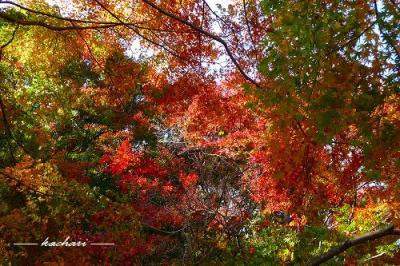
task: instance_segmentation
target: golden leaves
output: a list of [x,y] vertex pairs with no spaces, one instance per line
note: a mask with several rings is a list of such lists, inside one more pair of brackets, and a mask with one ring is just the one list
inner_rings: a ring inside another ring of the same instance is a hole
[[0,174],[3,179],[5,178],[11,185],[16,187],[18,190],[22,191],[26,190],[37,193],[42,194],[46,194],[51,193],[50,187],[53,183],[58,181],[60,177],[58,172],[54,165],[47,163],[43,163],[39,161],[36,161],[29,156],[25,156],[22,161],[18,162],[15,166],[5,168]]

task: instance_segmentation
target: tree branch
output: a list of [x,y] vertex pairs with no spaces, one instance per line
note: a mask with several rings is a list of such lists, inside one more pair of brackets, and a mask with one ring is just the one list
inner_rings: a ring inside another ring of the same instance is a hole
[[4,125],[6,136],[7,134],[7,143],[9,147],[9,151],[12,163],[15,164],[16,162],[11,142],[12,136],[12,135],[8,122],[5,111],[5,107],[1,97],[0,95],[0,109],[2,113],[2,117]]
[[[29,12],[35,14],[59,20],[74,23],[87,24],[102,25],[119,26],[129,25],[130,26],[141,29],[157,31],[168,32],[177,32],[172,30],[167,30],[156,28],[144,27],[134,23],[118,23],[111,21],[103,21],[87,20],[71,18],[48,13],[32,9],[13,2],[11,1],[2,1],[0,4],[8,4]],[[74,24],[75,28],[78,25]],[[142,23],[144,22],[139,22]]]
[[40,11],[31,9],[29,8],[13,2],[11,1],[1,1],[0,4],[6,4],[14,6],[26,11],[39,15],[40,15],[56,19],[71,22],[83,23],[96,24],[110,24],[114,25],[116,23],[107,21],[105,22],[95,21],[87,20],[83,20],[65,17]]
[[175,56],[175,57],[180,58],[179,54],[172,50],[172,48],[166,46],[160,43],[158,43],[148,38],[142,34],[137,30],[130,25],[131,24],[126,23],[123,21],[115,14],[102,3],[98,0],[95,0],[96,3],[103,9],[124,26],[131,30],[139,36],[145,40],[153,44],[154,45],[158,46]]
[[366,242],[374,240],[390,235],[400,235],[400,229],[396,229],[393,225],[387,227],[379,230],[373,231],[346,241],[339,246],[335,247],[331,249],[327,252],[313,259],[311,265],[316,266],[321,264],[340,254],[341,253],[354,246],[362,244]]
[[[0,97],[0,110],[2,114],[2,119],[4,124],[5,130],[5,132],[7,136],[7,141],[9,148],[10,156],[13,164],[17,163],[16,162],[11,143],[12,135],[8,121],[6,114],[5,106],[2,99],[1,94]],[[14,30],[10,39],[4,44],[0,47],[0,62],[2,59],[3,53],[3,49],[10,45],[14,39],[17,31],[18,29],[18,24],[17,26]]]
[[[2,53],[2,50],[12,43],[12,42],[14,39],[17,31],[19,27],[18,25],[17,25],[12,34],[11,38],[4,44],[0,47],[0,53]],[[0,59],[1,61],[1,57]]]
[[157,5],[148,0],[143,0],[143,2],[155,9],[162,14],[175,20],[178,21],[183,24],[186,25],[192,29],[216,41],[221,44],[224,48],[227,54],[230,58],[233,63],[238,70],[245,79],[255,85],[255,86],[260,87],[258,83],[244,72],[244,71],[235,58],[232,52],[229,48],[227,43],[222,38],[202,29],[199,27],[163,9]]
[[[108,21],[104,22],[84,20],[69,18],[64,17],[30,9],[11,1],[5,1],[0,3],[6,3],[20,8],[29,12],[65,21],[80,23],[88,23],[93,25],[77,26],[79,25],[65,26],[61,26],[49,24],[42,21],[38,21],[19,19],[8,15],[4,12],[0,12],[0,17],[12,23],[15,23],[19,25],[34,26],[40,26],[55,31],[78,30],[103,29],[121,26],[125,26],[132,30],[141,37],[147,41],[166,50],[170,53],[179,58],[180,56],[169,48],[146,37],[133,27],[140,27],[131,23],[125,23],[108,9],[99,1],[95,0],[97,4],[98,4],[120,22],[118,23]],[[220,37],[204,30],[197,26],[163,9],[148,0],[142,0],[147,4],[161,13],[186,25],[192,29],[216,41],[222,45],[228,56],[241,74],[246,80],[258,87],[260,87],[258,83],[249,76],[248,76],[235,58],[226,41]],[[150,30],[162,30],[160,29],[147,29]]]
[[253,46],[254,51],[256,46],[256,45],[252,34],[250,25],[247,12],[247,5],[246,0],[243,0],[243,4],[244,16],[247,28],[248,33]]
[[4,12],[0,12],[0,18],[4,18],[3,19],[15,24],[27,26],[39,26],[55,31],[79,30],[84,30],[93,29],[110,28],[119,26],[123,26],[120,24],[103,24],[99,25],[83,26],[61,26],[53,25],[40,21],[26,20],[18,19],[14,17],[8,15]]
[[356,35],[352,38],[348,40],[344,43],[336,48],[328,52],[327,55],[331,55],[331,54],[340,50],[344,48],[352,43],[356,41],[362,36],[376,24],[379,21],[375,20],[366,28],[363,31]]
[[28,185],[23,183],[22,181],[17,178],[6,173],[2,171],[0,171],[0,175],[1,175],[8,179],[9,180],[14,181],[16,186],[20,187],[24,187],[29,191],[41,196],[48,197],[50,197],[50,195],[46,193],[39,191],[36,189]]

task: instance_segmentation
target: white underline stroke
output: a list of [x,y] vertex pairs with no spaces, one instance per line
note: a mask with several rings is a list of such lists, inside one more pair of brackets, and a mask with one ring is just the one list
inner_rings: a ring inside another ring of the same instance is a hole
[[113,246],[116,244],[114,243],[90,243],[90,245],[95,246]]
[[13,243],[13,245],[18,246],[35,246],[40,244],[38,243],[31,243],[27,242],[29,243]]

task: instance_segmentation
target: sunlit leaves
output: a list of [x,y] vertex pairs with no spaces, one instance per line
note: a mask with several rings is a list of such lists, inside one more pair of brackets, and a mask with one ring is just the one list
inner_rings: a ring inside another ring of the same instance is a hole
[[[116,242],[116,246],[110,249],[93,247],[83,250],[52,250],[38,251],[0,244],[1,262],[24,264],[29,257],[37,263],[51,262],[83,264],[224,264],[302,264],[348,238],[390,223],[399,226],[399,133],[398,60],[396,50],[398,8],[390,1],[367,2],[359,1],[234,1],[227,7],[210,8],[205,1],[152,1],[159,9],[143,1],[61,1],[59,8],[43,1],[19,1],[36,12],[15,6],[1,9],[0,44],[6,44],[18,26],[13,40],[3,49],[0,65],[1,129],[0,142],[1,175],[0,234],[7,242],[70,236],[102,242]],[[368,246],[361,245],[332,260],[332,264],[378,261],[395,262],[398,250],[395,244],[378,240]]]

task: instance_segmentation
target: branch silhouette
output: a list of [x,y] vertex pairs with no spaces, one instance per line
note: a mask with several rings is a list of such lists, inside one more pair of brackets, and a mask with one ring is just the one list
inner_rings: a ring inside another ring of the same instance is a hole
[[340,245],[331,249],[327,252],[319,256],[314,258],[311,263],[312,266],[320,265],[325,262],[329,260],[350,248],[373,240],[379,239],[386,236],[395,235],[400,235],[400,229],[395,228],[393,224],[386,227],[375,231],[369,232],[360,236],[347,240]]

